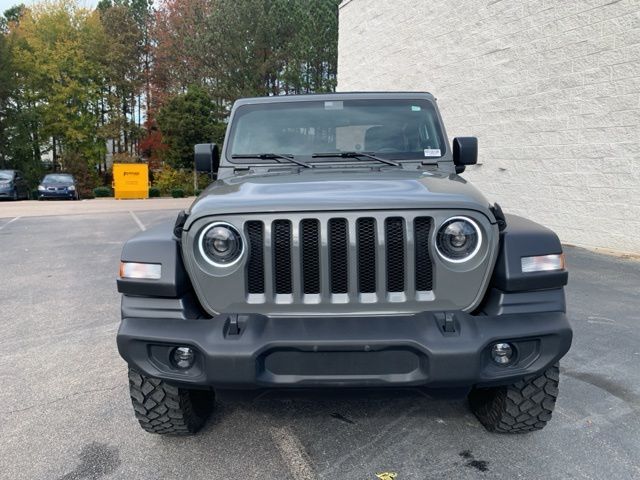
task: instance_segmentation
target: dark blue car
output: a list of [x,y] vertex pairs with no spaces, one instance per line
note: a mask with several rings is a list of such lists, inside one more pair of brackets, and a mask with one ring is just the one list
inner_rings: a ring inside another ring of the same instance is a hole
[[41,183],[38,187],[38,200],[51,199],[65,199],[78,200],[79,198],[74,177],[72,175],[64,173],[57,173],[53,174],[47,174],[43,179]]

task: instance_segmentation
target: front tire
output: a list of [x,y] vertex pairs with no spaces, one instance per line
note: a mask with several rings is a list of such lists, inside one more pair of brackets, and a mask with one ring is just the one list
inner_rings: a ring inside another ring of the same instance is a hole
[[159,379],[148,377],[130,368],[129,373],[129,383],[131,399],[136,416],[142,428],[149,433],[186,436],[194,434],[202,427],[213,410],[214,400],[214,395],[212,391],[186,389],[173,386]]
[[542,429],[551,418],[558,394],[559,374],[559,365],[555,364],[540,374],[523,379],[511,385],[498,387],[474,389],[469,396],[469,401],[472,411],[488,431],[499,433],[525,433]]

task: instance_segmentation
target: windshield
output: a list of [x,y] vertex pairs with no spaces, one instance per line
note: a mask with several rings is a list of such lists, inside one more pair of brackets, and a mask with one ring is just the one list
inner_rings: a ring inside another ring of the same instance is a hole
[[66,174],[51,174],[45,176],[43,180],[43,184],[58,184],[60,183],[65,184],[69,184],[73,183],[73,176]]
[[[229,157],[264,153],[293,155],[307,160],[320,161],[354,161],[352,156],[322,155],[318,159],[318,154],[365,152],[390,159],[401,160],[422,160],[441,157],[445,152],[445,146],[435,109],[429,100],[379,99],[324,101],[302,101],[245,105],[238,108],[232,122],[227,153]],[[236,163],[255,163],[256,160],[235,157],[232,161]]]
[[0,171],[0,181],[8,181],[12,180],[14,175],[12,171]]

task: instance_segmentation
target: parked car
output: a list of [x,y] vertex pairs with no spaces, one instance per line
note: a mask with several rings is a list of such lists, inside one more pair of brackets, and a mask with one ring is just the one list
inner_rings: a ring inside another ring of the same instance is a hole
[[473,137],[455,137],[450,144],[434,97],[427,93],[348,93],[239,99],[233,107],[221,157],[215,144],[196,145],[196,167],[219,177],[175,220],[140,233],[124,245],[118,282],[122,320],[117,337],[118,350],[129,366],[130,395],[138,421],[145,431],[163,434],[191,434],[201,427],[214,406],[215,389],[411,387],[449,395],[467,396],[473,413],[490,432],[521,433],[542,429],[550,419],[558,396],[559,362],[572,345],[572,330],[566,315],[564,288],[568,279],[561,243],[554,232],[523,217],[508,215],[461,176],[467,166],[477,163],[478,141]]
[[0,170],[0,199],[4,198],[13,200],[28,199],[29,197],[29,190],[27,185],[21,172],[17,170]]
[[65,199],[78,200],[79,198],[75,180],[71,174],[63,173],[46,174],[38,188],[38,200],[51,199]]

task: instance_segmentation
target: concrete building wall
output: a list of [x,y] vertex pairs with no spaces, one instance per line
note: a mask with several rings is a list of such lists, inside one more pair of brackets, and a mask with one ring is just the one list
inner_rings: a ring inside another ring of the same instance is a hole
[[565,243],[640,253],[640,0],[344,0],[340,8],[338,90],[426,90],[436,95],[450,137],[470,135],[479,137],[480,163],[463,174],[506,211],[526,216],[554,229]]

